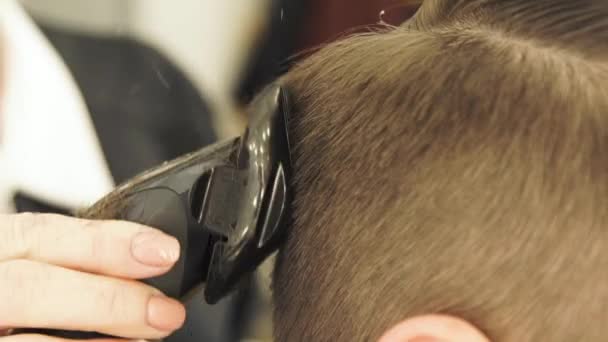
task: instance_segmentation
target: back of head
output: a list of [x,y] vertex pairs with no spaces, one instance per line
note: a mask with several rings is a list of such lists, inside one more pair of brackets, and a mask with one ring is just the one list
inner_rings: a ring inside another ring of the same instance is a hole
[[605,341],[608,334],[608,209],[608,5],[605,1],[495,0],[463,1],[427,0],[411,22],[387,32],[352,37],[327,47],[302,63],[283,80],[293,91],[295,108],[290,124],[295,176],[293,183],[295,194],[293,231],[279,256],[274,281],[276,312],[275,329],[278,341],[369,341],[377,339],[389,326],[409,316],[428,313],[443,313],[458,316],[475,324],[494,341]]

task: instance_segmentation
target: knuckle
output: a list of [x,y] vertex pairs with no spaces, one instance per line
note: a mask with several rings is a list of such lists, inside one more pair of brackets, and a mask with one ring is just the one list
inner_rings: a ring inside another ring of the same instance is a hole
[[18,259],[0,263],[0,304],[0,316],[3,309],[13,314],[12,319],[19,320],[13,324],[22,324],[29,326],[34,323],[30,319],[34,317],[42,298],[46,297],[45,285],[51,280],[52,276],[50,270],[40,264],[26,260]]
[[104,263],[103,261],[106,260],[112,249],[114,247],[111,241],[108,240],[107,236],[102,229],[99,229],[98,223],[91,221],[85,221],[82,226],[83,230],[82,230],[86,237],[84,240],[87,247],[87,253],[85,257],[87,256],[89,265],[95,269],[103,271],[102,267]]
[[37,281],[40,279],[33,279],[38,277],[35,276],[35,263],[25,260],[18,259],[5,262],[0,264],[0,279],[2,279],[3,283],[6,283],[10,284],[9,287],[16,288],[22,288],[26,286],[29,282],[33,281]]
[[126,322],[132,320],[129,316],[129,312],[131,307],[129,304],[129,296],[126,289],[120,286],[108,286],[100,290],[97,304],[99,308],[115,321],[121,321]]
[[15,258],[26,258],[35,247],[36,249],[39,242],[36,232],[38,227],[44,226],[46,220],[43,214],[22,213],[20,214],[11,215],[7,220],[7,225],[5,229],[5,243],[11,245],[6,250],[14,251],[12,257]]
[[14,215],[13,226],[17,228],[24,229],[30,229],[33,227],[37,227],[43,225],[46,220],[45,214],[31,213],[20,213]]
[[89,249],[91,256],[94,260],[103,258],[105,256],[104,253],[106,246],[106,240],[105,235],[102,230],[94,229],[93,224],[91,223],[85,226],[85,231],[88,236],[88,240],[90,244]]
[[12,260],[0,264],[0,282],[2,285],[3,302],[26,298],[29,296],[23,294],[31,287],[32,281],[37,282],[37,280],[33,271],[33,263],[23,260]]

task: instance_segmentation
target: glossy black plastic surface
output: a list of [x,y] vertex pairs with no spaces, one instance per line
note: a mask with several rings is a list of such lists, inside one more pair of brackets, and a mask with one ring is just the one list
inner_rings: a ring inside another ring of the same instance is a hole
[[218,231],[225,239],[215,244],[207,281],[205,293],[208,302],[214,303],[228,293],[243,274],[251,272],[267,257],[277,249],[285,234],[289,212],[290,195],[286,184],[291,172],[287,123],[289,105],[286,91],[278,86],[271,86],[253,101],[250,107],[248,132],[240,139],[240,147],[235,159],[236,163],[233,167],[224,167],[216,168],[210,183],[209,191],[204,208],[202,223],[212,231]]
[[169,274],[146,281],[172,297],[181,298],[200,285],[205,284],[205,299],[213,305],[231,291],[243,276],[252,271],[277,249],[285,234],[289,212],[290,193],[288,187],[288,181],[291,170],[286,122],[288,103],[287,93],[281,87],[273,85],[260,94],[249,106],[250,123],[244,135],[236,139],[207,148],[161,166],[147,173],[137,185],[129,187],[121,197],[117,218],[140,223],[160,229],[178,239],[181,245],[181,258]]

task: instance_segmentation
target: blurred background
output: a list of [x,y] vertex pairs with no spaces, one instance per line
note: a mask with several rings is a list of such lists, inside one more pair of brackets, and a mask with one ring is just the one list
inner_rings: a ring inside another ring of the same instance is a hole
[[[409,15],[408,9],[396,6],[408,1],[400,0],[78,0],[0,0],[0,212],[27,211],[69,213],[78,208],[92,204],[118,184],[151,167],[217,141],[239,135],[246,126],[245,104],[259,89],[286,71],[297,61],[324,44],[378,23],[380,10],[390,9],[392,24],[399,24],[400,17]],[[188,303],[188,320],[184,328],[166,341],[271,341],[270,260],[243,290],[218,305],[207,306],[200,295]]]

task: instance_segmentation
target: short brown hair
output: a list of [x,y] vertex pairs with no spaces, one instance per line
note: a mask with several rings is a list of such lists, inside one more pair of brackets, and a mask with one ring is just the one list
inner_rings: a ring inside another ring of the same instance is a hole
[[293,229],[278,258],[274,279],[276,340],[280,341],[372,341],[394,323],[416,314],[443,313],[459,316],[477,325],[494,341],[605,341],[608,337],[608,13],[606,1],[492,0],[460,1],[427,0],[416,17],[401,28],[349,38],[325,48],[300,64],[283,81],[293,92],[295,111],[289,124],[293,146],[295,203]]

